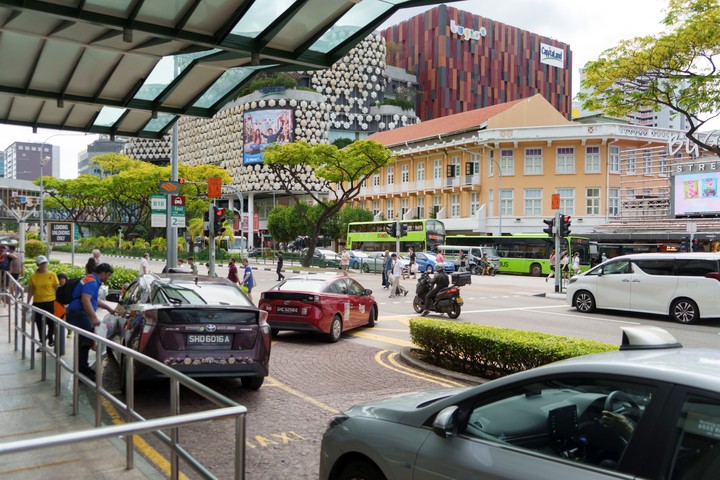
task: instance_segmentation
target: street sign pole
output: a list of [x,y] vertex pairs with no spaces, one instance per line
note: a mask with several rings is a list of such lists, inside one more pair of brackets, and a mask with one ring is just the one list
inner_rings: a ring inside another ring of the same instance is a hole
[[[168,270],[177,266],[177,255],[178,235],[177,228],[172,226],[171,207],[170,197],[168,194],[166,226],[166,238],[167,252],[166,261]],[[172,128],[172,142],[171,165],[171,181],[177,182],[179,177],[178,160],[178,122],[176,121]],[[175,194],[180,193],[175,191]]]
[[564,272],[562,272],[560,267],[561,253],[561,248],[560,225],[562,215],[558,209],[555,212],[555,274],[554,278],[555,282],[555,292],[562,293],[562,281]]
[[214,226],[213,228],[214,220],[214,215],[215,211],[213,207],[213,203],[211,203],[209,207],[208,224],[209,222],[208,229],[209,234],[208,239],[208,262],[209,276],[212,277],[216,276],[216,258],[215,243]]

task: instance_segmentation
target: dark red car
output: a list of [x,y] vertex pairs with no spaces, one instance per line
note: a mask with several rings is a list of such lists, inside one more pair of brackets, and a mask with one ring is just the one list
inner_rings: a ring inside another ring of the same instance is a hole
[[378,307],[371,290],[365,288],[353,278],[342,275],[308,275],[289,277],[260,296],[259,309],[268,312],[268,320],[273,334],[283,330],[313,332],[326,334],[329,342],[337,342],[343,331],[366,325],[373,328],[378,318]]
[[[112,294],[106,298],[123,306],[124,316],[107,316],[104,322],[112,325],[124,345],[159,361],[191,377],[239,377],[244,388],[259,389],[268,373],[271,342],[270,328],[266,321],[267,313],[255,307],[236,285],[223,278],[178,274],[160,275],[148,274],[139,276],[119,299]],[[157,374],[154,370],[135,362],[135,379],[152,378]],[[124,386],[125,378],[124,358],[120,357],[120,362]]]

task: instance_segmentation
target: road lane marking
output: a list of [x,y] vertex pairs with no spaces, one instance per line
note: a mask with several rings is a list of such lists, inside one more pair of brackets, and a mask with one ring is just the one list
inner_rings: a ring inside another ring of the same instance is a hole
[[264,386],[277,387],[286,392],[310,403],[318,407],[331,413],[336,414],[340,413],[340,411],[322,402],[302,393],[283,383],[269,376],[265,378],[272,381],[272,384],[267,384]]
[[65,465],[82,461],[81,457],[72,459],[50,463],[15,469],[9,470],[4,470],[0,471],[0,476],[6,475],[10,475],[18,473],[55,467]]
[[617,320],[599,317],[583,314],[562,313],[554,312],[556,313],[546,312],[537,312],[542,314],[567,317],[576,318],[580,318],[586,320],[590,320],[601,321],[611,323],[617,323],[635,325],[642,325],[642,323],[638,322],[623,320]]
[[[397,355],[397,352],[390,352],[387,350],[381,350],[375,354],[375,361],[380,365],[392,371],[394,371],[403,375],[418,379],[439,385],[445,387],[454,387],[463,386],[462,384],[426,373],[412,368],[400,365],[394,360]],[[383,356],[388,353],[388,360],[389,364],[383,361]]]
[[[171,472],[170,462],[161,454],[151,446],[139,435],[133,435],[134,447],[158,468],[160,469],[163,474],[170,478]],[[116,409],[113,404],[103,397],[101,400],[103,407],[110,417],[113,424],[122,424],[126,423]],[[179,479],[188,480],[187,476],[179,471]]]
[[394,345],[404,347],[413,347],[416,345],[411,342],[406,340],[398,339],[380,335],[370,333],[363,331],[354,330],[346,333],[349,336],[371,340],[377,341]]
[[[571,308],[566,305],[546,305],[544,306],[516,307],[509,307],[478,310],[462,310],[462,314],[469,313],[486,313],[510,311],[527,311],[558,308]],[[387,316],[379,316],[378,321],[393,320],[398,320],[402,318],[426,318],[417,313],[413,313],[409,314],[394,314]],[[433,314],[436,312],[430,312]]]

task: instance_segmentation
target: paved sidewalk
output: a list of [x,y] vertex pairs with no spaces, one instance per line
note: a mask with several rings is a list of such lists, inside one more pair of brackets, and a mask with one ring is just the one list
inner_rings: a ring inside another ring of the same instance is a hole
[[[22,361],[20,351],[14,351],[14,344],[7,341],[7,318],[0,318],[0,426],[0,444],[92,428],[94,424],[94,413],[86,398],[93,395],[87,387],[82,387],[79,416],[72,416],[72,393],[67,387],[71,375],[63,371],[63,382],[60,396],[54,396],[54,360],[48,358],[47,381],[41,381],[40,354],[36,354],[35,369],[30,369],[30,356]],[[129,479],[162,478],[159,474],[136,454],[134,470],[125,470],[125,443],[118,439],[73,444],[61,447],[49,448],[23,453],[0,456],[0,480],[37,479],[71,479],[75,480],[96,479]],[[0,314],[5,314],[7,310],[4,306],[0,308]],[[27,344],[28,353],[32,346]]]

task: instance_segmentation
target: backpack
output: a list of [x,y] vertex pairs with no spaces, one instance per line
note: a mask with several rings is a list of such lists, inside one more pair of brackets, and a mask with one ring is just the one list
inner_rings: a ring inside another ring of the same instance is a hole
[[72,296],[75,288],[78,284],[84,277],[78,277],[76,278],[68,279],[64,285],[58,287],[56,291],[56,301],[63,305],[68,305],[76,298]]

